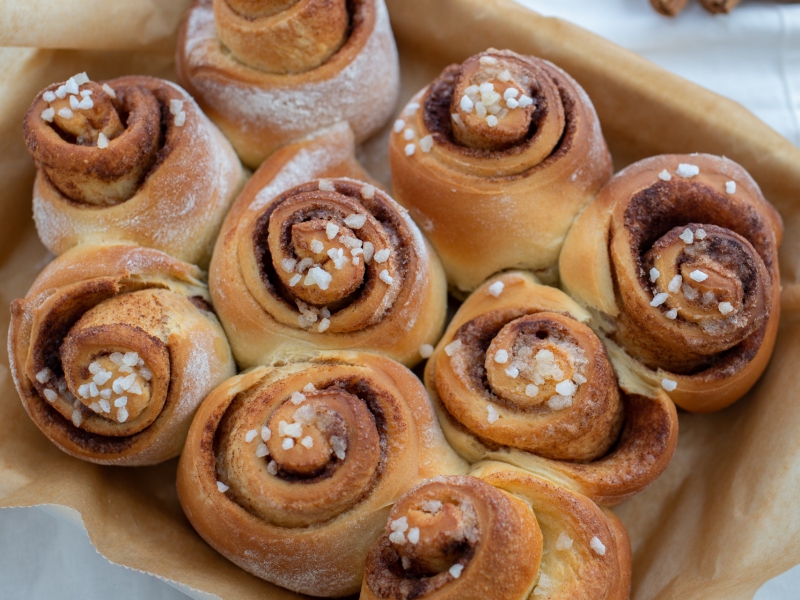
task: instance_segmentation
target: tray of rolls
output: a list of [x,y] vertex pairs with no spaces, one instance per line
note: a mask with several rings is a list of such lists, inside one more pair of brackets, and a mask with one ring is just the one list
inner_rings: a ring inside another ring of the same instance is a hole
[[8,352],[1,374],[2,506],[62,505],[78,511],[96,548],[108,559],[222,598],[357,597],[366,599],[447,598],[750,598],[762,582],[800,562],[797,524],[784,518],[798,485],[797,340],[796,236],[800,151],[743,109],[567,23],[541,17],[509,2],[364,0],[197,0],[147,8],[135,2],[119,8],[149,22],[140,39],[115,20],[106,31],[72,37],[73,51],[53,51],[33,34],[9,50],[5,114],[2,174],[7,185],[0,210],[11,227],[0,247]]

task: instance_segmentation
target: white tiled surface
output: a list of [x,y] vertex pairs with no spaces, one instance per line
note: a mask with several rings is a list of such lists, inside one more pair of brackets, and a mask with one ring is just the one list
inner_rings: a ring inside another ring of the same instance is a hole
[[[745,0],[732,15],[710,17],[695,3],[676,19],[667,19],[652,12],[646,0],[516,0],[540,13],[570,20],[640,54],[666,68],[704,86],[738,101],[796,144],[800,145],[800,7]],[[166,582],[107,562],[92,547],[85,532],[64,520],[37,509],[4,509],[0,516],[0,600],[23,599],[95,600],[113,598],[160,600],[179,600],[187,597]],[[799,566],[764,585],[754,600],[795,600],[800,598],[800,570]]]

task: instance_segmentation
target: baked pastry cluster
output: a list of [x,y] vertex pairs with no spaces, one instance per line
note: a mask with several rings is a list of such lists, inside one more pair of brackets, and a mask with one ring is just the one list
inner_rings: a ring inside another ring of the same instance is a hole
[[[25,119],[25,139],[38,167],[33,209],[42,241],[59,256],[41,273],[25,298],[13,302],[9,345],[14,379],[29,416],[58,447],[78,458],[115,466],[153,464],[180,454],[177,495],[192,526],[219,553],[256,576],[299,593],[329,597],[521,600],[542,597],[622,599],[630,595],[632,550],[624,527],[608,508],[642,491],[665,470],[677,446],[677,405],[696,412],[716,411],[743,396],[763,372],[774,345],[779,315],[778,249],[782,220],[744,169],[727,159],[707,155],[663,156],[643,160],[612,176],[612,161],[591,101],[577,82],[549,61],[493,48],[448,67],[402,109],[389,134],[393,194],[373,180],[356,159],[356,145],[387,122],[398,90],[399,68],[384,3],[379,0],[196,0],[184,19],[177,55],[179,78],[198,102],[174,84],[140,76],[95,83],[82,74],[40,92]],[[463,300],[448,323],[448,292]],[[423,381],[410,370],[426,359]],[[257,169],[247,183],[240,161]]]

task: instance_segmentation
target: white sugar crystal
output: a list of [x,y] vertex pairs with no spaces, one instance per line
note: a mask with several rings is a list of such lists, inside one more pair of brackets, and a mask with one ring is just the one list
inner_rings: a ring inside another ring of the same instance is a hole
[[514,379],[518,377],[519,373],[519,369],[515,366],[511,366],[506,369],[505,370],[505,374],[510,377]]
[[72,423],[73,423],[75,427],[80,427],[80,426],[82,422],[82,415],[80,411],[78,410],[74,410],[72,414]]
[[217,481],[216,483],[218,491],[222,493],[224,493],[230,489],[229,486],[220,481]]
[[108,399],[104,398],[102,398],[98,403],[102,411],[107,414],[110,413],[111,409],[111,405]]
[[670,181],[672,177],[670,173],[665,169],[660,172],[658,176],[660,180],[666,181]]
[[93,108],[94,104],[91,98],[92,97],[86,96],[78,103],[78,108],[84,110],[89,110],[89,109]]
[[368,217],[364,214],[352,214],[344,219],[345,224],[352,229],[360,229],[365,223]]
[[45,388],[43,392],[44,395],[48,402],[54,402],[58,397],[57,393],[49,388]]
[[44,384],[48,382],[52,376],[52,371],[46,367],[40,371],[36,375],[36,379],[40,384]]
[[650,304],[652,307],[657,307],[664,303],[668,298],[668,293],[657,293],[654,297]]
[[374,245],[369,241],[363,243],[364,260],[366,264],[370,264],[371,261],[374,255]]
[[660,275],[660,271],[659,270],[655,268],[651,268],[649,274],[651,283],[652,283],[656,282]]
[[309,383],[305,385],[302,391],[307,394],[315,392],[317,389],[314,385],[313,383]]
[[55,114],[55,109],[51,107],[48,108],[42,111],[41,116],[42,119],[47,122],[52,122],[54,118]]
[[463,570],[463,565],[459,564],[455,564],[450,567],[449,572],[455,579],[459,578]]
[[258,435],[258,431],[255,429],[251,429],[246,433],[245,438],[246,442],[249,443],[253,441]]
[[690,278],[696,282],[700,282],[704,281],[708,278],[707,274],[699,270],[695,270],[690,273]]
[[535,397],[539,392],[539,387],[534,384],[528,384],[525,389],[525,393],[527,397]]
[[324,249],[324,245],[320,240],[314,239],[313,239],[310,244],[310,249],[315,253],[321,253]]
[[505,69],[496,77],[502,82],[507,82],[511,80],[512,76],[509,70]]
[[390,255],[390,251],[387,247],[374,253],[374,258],[375,262],[381,264],[385,262],[389,259]]
[[116,99],[116,94],[114,90],[106,83],[105,82],[102,86],[103,91],[111,97]]
[[270,428],[266,426],[262,426],[260,433],[261,439],[265,442],[270,440],[271,436],[271,432]]
[[562,551],[566,550],[571,549],[573,544],[573,540],[569,536],[562,532],[561,532],[556,542],[556,550]]
[[514,109],[518,107],[519,107],[519,101],[514,98],[510,98],[506,100],[506,106],[510,109]]
[[491,56],[483,56],[479,59],[479,63],[482,65],[486,65],[490,66],[497,65],[498,63],[497,59]]
[[283,441],[281,446],[283,450],[289,450],[293,448],[295,444],[295,442],[293,438],[288,437],[283,440]]
[[126,407],[128,400],[127,396],[121,396],[114,400],[114,406],[118,408]]
[[182,127],[185,123],[187,115],[184,111],[180,111],[174,118],[174,125],[178,127]]
[[475,103],[475,110],[477,115],[481,118],[485,118],[487,114],[487,110],[485,106],[482,102],[479,101]]
[[285,429],[288,424],[285,420],[280,420],[278,430],[278,435],[281,437],[285,437],[286,435]]
[[405,544],[406,540],[404,533],[398,531],[394,531],[389,535],[389,539],[393,544],[400,545]]
[[587,382],[587,381],[586,377],[581,374],[576,372],[577,373],[574,373],[572,378],[575,383],[579,385],[580,385]]
[[500,417],[499,413],[493,405],[489,404],[487,407],[488,414],[487,419],[490,424],[492,424],[497,421]]
[[683,282],[683,278],[680,274],[676,274],[670,281],[668,285],[668,291],[672,293],[677,293],[681,288]]
[[124,407],[123,407],[118,410],[117,417],[117,419],[119,423],[123,423],[128,419],[129,415],[128,410]]
[[326,226],[326,234],[328,239],[331,240],[336,237],[339,231],[339,226],[332,222],[328,222]]
[[93,398],[98,396],[100,392],[98,387],[95,382],[91,382],[89,385],[90,398],[91,397]]
[[676,308],[673,308],[667,311],[666,311],[665,315],[668,319],[673,320],[677,318],[677,316],[678,312]]
[[405,140],[409,141],[413,139],[415,134],[414,135],[414,131],[410,128],[406,128],[403,133],[403,136]]
[[275,461],[270,461],[267,467],[267,470],[269,474],[274,476],[278,474],[278,469],[277,465]]
[[97,146],[98,148],[103,149],[107,148],[109,144],[109,141],[105,134],[101,132],[98,137]]
[[110,399],[112,394],[112,390],[108,389],[104,389],[100,391],[100,397],[106,399],[106,400]]
[[91,410],[96,413],[100,413],[102,410],[98,402],[94,402],[89,405],[90,410]]
[[695,238],[699,240],[701,240],[705,239],[706,235],[707,235],[704,229],[697,229],[694,234]]
[[405,107],[404,112],[409,113],[407,114],[412,114],[417,110],[419,109],[420,105],[420,104],[415,102],[411,102]]
[[519,94],[519,90],[513,87],[508,87],[505,91],[503,95],[504,99],[508,100],[517,98]]
[[89,396],[89,391],[90,387],[89,384],[81,384],[78,389],[78,393],[81,397],[86,398],[90,397]]
[[269,453],[268,446],[264,443],[262,442],[258,444],[258,445],[255,453],[257,458],[262,458],[268,455]]
[[557,384],[555,387],[557,393],[563,396],[573,396],[576,392],[578,387],[573,381],[569,380],[564,380]]
[[590,542],[590,548],[596,553],[601,556],[605,555],[606,551],[606,547],[600,540],[598,537],[594,536]]
[[284,271],[291,274],[294,270],[297,263],[297,260],[293,258],[283,258],[281,261],[281,266]]
[[302,437],[302,425],[299,423],[292,423],[286,425],[285,430],[285,435],[292,438],[298,438]]
[[561,410],[570,407],[572,404],[572,396],[564,396],[557,394],[552,396],[547,402],[547,404],[551,409],[556,410]]
[[88,89],[80,91],[80,95],[81,97],[85,97],[93,95],[93,91]]
[[691,178],[699,174],[700,171],[698,166],[691,164],[681,163],[676,170],[676,175],[685,178]]
[[437,500],[430,500],[422,503],[421,507],[424,512],[431,514],[437,514],[442,508],[442,502]]
[[388,270],[385,269],[380,272],[379,277],[382,281],[388,285],[392,284],[394,280],[392,276],[389,274]]
[[326,318],[322,318],[318,326],[318,332],[320,333],[324,333],[330,326],[330,319]]
[[89,82],[90,80],[86,72],[82,72],[75,75],[71,78],[75,83],[75,84],[79,86]]
[[310,436],[305,436],[300,442],[300,444],[304,447],[309,449],[313,447],[313,438]]
[[123,363],[128,366],[132,367],[137,365],[139,360],[139,356],[137,352],[126,352],[123,357]]
[[73,76],[66,81],[65,85],[65,89],[68,94],[79,94],[79,86],[77,82]]
[[[471,97],[475,96],[476,98],[479,93],[480,93],[480,89],[479,86],[473,84],[473,85],[468,86],[465,90],[465,94]],[[492,88],[493,90],[493,85]]]
[[345,454],[347,448],[347,444],[346,439],[338,436],[331,436],[329,442],[334,453],[339,460],[344,460],[346,455]]
[[362,198],[367,199],[371,199],[374,197],[376,190],[375,186],[368,184],[361,187],[361,194]]
[[679,237],[682,240],[687,244],[692,244],[694,240],[694,235],[692,231],[689,229],[687,227]]
[[404,152],[406,156],[412,156],[415,152],[416,147],[414,143],[408,143],[404,148]]
[[429,358],[433,354],[434,348],[431,344],[422,344],[419,349],[420,356],[423,358]]
[[661,382],[662,388],[667,391],[671,391],[675,390],[677,386],[677,382],[673,380],[667,378],[663,378]]
[[520,109],[521,108],[525,108],[533,104],[533,99],[528,96],[524,94],[520,96],[518,100]]
[[60,85],[55,92],[56,97],[60,99],[61,99],[65,98],[67,93],[65,85]]
[[95,361],[94,361],[89,365],[88,369],[91,374],[96,374],[102,371],[103,369],[99,362]]
[[467,113],[471,113],[474,108],[474,102],[466,95],[461,97],[460,106],[461,110]]
[[169,103],[169,110],[172,115],[176,115],[182,111],[183,111],[184,101],[176,99],[171,99]]
[[332,276],[328,272],[317,266],[310,268],[303,283],[306,285],[312,285],[316,284],[322,290],[327,290],[332,280]]
[[508,362],[509,357],[508,353],[505,349],[501,349],[497,351],[494,357],[494,361],[499,364],[504,364]]
[[498,119],[495,115],[491,115],[486,118],[486,120],[487,124],[491,127],[495,127],[498,123]]
[[47,102],[53,102],[56,98],[56,96],[54,92],[50,91],[46,91],[43,95],[43,99]]
[[124,364],[124,356],[122,353],[118,352],[113,352],[109,357],[112,363],[117,364],[115,365],[120,366]]
[[453,356],[456,352],[462,348],[462,341],[457,339],[452,342],[444,347],[444,350],[447,356]]
[[340,237],[340,242],[350,249],[355,248],[361,248],[363,245],[362,241],[356,237],[344,235]]
[[302,275],[300,274],[296,274],[291,278],[289,282],[289,286],[292,287],[296,286],[300,281],[302,279]]
[[136,373],[131,373],[125,377],[118,379],[119,383],[119,387],[124,391],[128,391],[128,389],[132,386],[135,381],[136,377]]
[[311,424],[314,419],[316,415],[316,410],[312,405],[308,404],[304,404],[296,410],[293,416],[295,422],[301,425],[306,425]]
[[102,371],[94,375],[93,380],[98,386],[102,386],[112,377],[112,373],[108,371]]
[[734,194],[735,193],[737,188],[736,183],[735,181],[727,181],[725,185],[726,193],[730,194]]
[[401,119],[398,119],[394,122],[393,129],[395,133],[400,133],[405,127],[405,120]]
[[407,517],[401,517],[390,522],[390,530],[395,531],[404,532],[408,530],[409,526],[408,527]]
[[731,303],[727,302],[723,302],[719,303],[718,308],[721,314],[726,315],[732,312],[734,309]]
[[426,153],[430,152],[432,149],[434,144],[432,135],[427,135],[419,140],[419,145],[421,150]]
[[415,527],[410,529],[407,535],[408,541],[413,544],[418,543],[420,536],[420,532],[419,528]]

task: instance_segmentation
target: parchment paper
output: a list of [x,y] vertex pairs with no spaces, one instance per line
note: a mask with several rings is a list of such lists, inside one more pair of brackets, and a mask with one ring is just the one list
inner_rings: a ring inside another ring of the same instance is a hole
[[[769,369],[751,393],[730,408],[714,415],[681,415],[678,451],[668,470],[651,488],[617,509],[630,532],[634,553],[633,599],[750,599],[761,583],[800,562],[800,515],[795,503],[800,490],[800,367],[800,151],[741,107],[689,83],[612,44],[567,23],[538,16],[506,0],[388,0],[401,55],[403,79],[402,103],[443,68],[489,46],[536,54],[561,65],[585,87],[594,102],[618,169],[642,157],[665,152],[708,152],[726,155],[746,166],[784,217],[786,232],[781,252],[783,317],[777,348]],[[0,222],[0,305],[24,294],[48,256],[37,239],[31,217],[31,190],[34,168],[22,142],[21,117],[38,90],[85,69],[94,80],[141,72],[173,79],[174,32],[188,0],[6,0],[0,7],[0,44],[31,47],[0,49]],[[79,510],[95,547],[111,561],[156,574],[226,598],[298,598],[245,573],[214,552],[194,532],[180,510],[174,487],[176,460],[153,468],[128,469],[96,466],[70,458],[44,438],[26,416],[11,381],[6,354],[0,358],[0,506],[66,505]],[[360,157],[379,180],[387,181],[386,131],[362,147]],[[0,335],[7,336],[10,313],[0,309]]]

